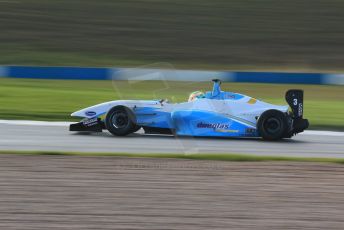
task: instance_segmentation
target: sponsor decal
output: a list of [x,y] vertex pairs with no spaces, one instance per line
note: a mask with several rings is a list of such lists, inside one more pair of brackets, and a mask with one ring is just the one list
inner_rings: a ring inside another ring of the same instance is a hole
[[96,112],[92,111],[86,111],[85,114],[87,116],[95,116],[96,114]]
[[197,124],[197,128],[206,128],[221,129],[228,129],[229,127],[229,125],[228,124],[214,123],[205,123],[201,122]]
[[298,116],[301,117],[303,113],[303,105],[304,104],[300,103],[298,109]]
[[88,127],[92,126],[98,123],[98,118],[91,118],[93,119],[88,119],[84,121],[83,120],[83,125],[87,126]]
[[215,131],[218,131],[216,132],[229,133],[237,133],[240,131],[238,130],[226,130],[220,129]]
[[227,93],[226,98],[235,99],[235,94],[228,94]]

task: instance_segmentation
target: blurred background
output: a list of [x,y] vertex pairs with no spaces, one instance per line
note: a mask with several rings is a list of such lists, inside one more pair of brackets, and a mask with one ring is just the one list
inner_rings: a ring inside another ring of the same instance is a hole
[[[344,197],[344,133],[329,130],[344,131],[344,11],[344,0],[0,0],[0,229],[231,229],[343,229]],[[39,121],[75,121],[69,114],[82,108],[107,101],[122,99],[158,99],[167,98],[174,102],[186,101],[190,92],[198,90],[206,91],[212,88],[212,82],[144,81],[132,82],[128,81],[51,79],[57,76],[40,73],[41,78],[32,75],[10,76],[7,70],[15,65],[36,66],[61,66],[108,67],[115,72],[118,67],[150,67],[174,70],[205,70],[210,72],[225,71],[258,71],[266,81],[272,77],[261,73],[267,71],[287,73],[288,81],[293,73],[318,73],[325,78],[330,74],[341,80],[337,85],[325,85],[321,80],[315,84],[279,84],[226,82],[221,85],[223,90],[242,93],[271,103],[286,105],[285,92],[289,89],[303,89],[305,94],[304,115],[310,122],[310,129],[323,130],[306,132],[292,139],[273,143],[256,140],[200,138],[175,138],[164,136],[134,135],[122,138],[114,138],[107,132],[90,135],[70,134],[66,122],[56,123]]]
[[[343,72],[344,50],[344,2],[339,0],[211,0],[124,0],[1,0],[0,5],[0,65],[73,66],[100,67],[137,67],[150,65],[154,63],[168,63],[161,65],[179,69],[214,70],[313,72],[338,73]],[[82,81],[11,79],[2,78],[0,86],[0,118],[13,119],[70,120],[69,113],[90,105],[119,98],[146,99],[165,97],[179,101],[186,100],[190,91],[210,89],[211,83],[201,83],[188,84],[171,82],[162,84],[163,90],[159,91],[160,83],[148,83],[132,85],[129,90],[127,83],[116,82],[119,86],[115,87],[107,81]],[[284,93],[288,88],[301,88],[305,90],[305,116],[311,120],[311,128],[344,130],[344,91],[342,86],[290,85],[235,83],[223,84],[224,90],[241,92],[272,103],[285,104]],[[123,92],[113,92],[121,88]]]
[[318,71],[334,71],[343,69],[344,49],[344,13],[344,2],[340,0],[214,0],[210,1],[204,0],[96,0],[9,0],[0,2],[0,64],[109,66],[134,66],[154,62],[168,62],[179,68],[216,69],[240,69],[249,70],[264,69]]

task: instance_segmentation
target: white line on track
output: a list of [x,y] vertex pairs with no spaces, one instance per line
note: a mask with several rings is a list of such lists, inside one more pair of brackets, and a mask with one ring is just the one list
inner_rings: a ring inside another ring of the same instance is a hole
[[61,122],[43,121],[39,121],[21,120],[0,120],[0,124],[15,125],[21,125],[38,126],[58,126],[62,127],[69,126],[69,125],[74,122]]
[[[21,120],[0,120],[0,124],[13,125],[19,125],[38,126],[54,126],[65,127],[69,126],[69,125],[74,122],[65,122],[45,121],[39,121]],[[326,131],[307,130],[300,134],[303,135],[322,136],[343,136],[344,138],[344,132]]]
[[309,135],[326,136],[344,136],[344,132],[327,131],[323,131],[311,130],[307,130],[302,133],[304,135]]

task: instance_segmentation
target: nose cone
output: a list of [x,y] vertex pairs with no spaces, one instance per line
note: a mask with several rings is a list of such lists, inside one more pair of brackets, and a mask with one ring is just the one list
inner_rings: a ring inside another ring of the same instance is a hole
[[80,117],[93,118],[98,116],[98,115],[97,111],[96,111],[91,108],[85,108],[87,109],[83,109],[75,112],[71,114],[71,116],[76,117]]
[[86,115],[84,110],[81,110],[74,112],[70,115],[73,117],[85,117],[85,115]]

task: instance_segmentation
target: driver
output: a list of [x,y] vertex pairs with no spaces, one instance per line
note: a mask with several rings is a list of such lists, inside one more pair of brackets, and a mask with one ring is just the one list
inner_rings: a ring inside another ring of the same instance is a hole
[[197,99],[201,98],[205,98],[205,94],[201,91],[194,91],[196,92],[192,92],[189,97],[188,102],[191,102]]

